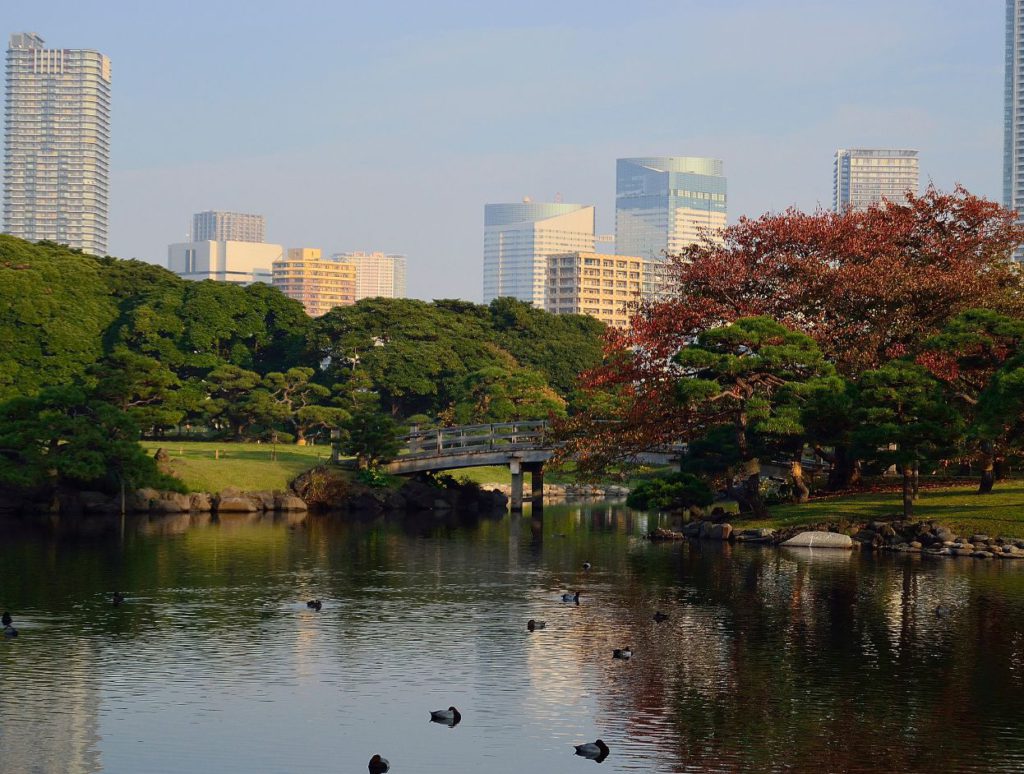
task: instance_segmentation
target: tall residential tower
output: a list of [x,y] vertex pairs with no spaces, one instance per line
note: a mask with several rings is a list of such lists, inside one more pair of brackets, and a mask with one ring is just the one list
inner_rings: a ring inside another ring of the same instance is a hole
[[51,240],[100,256],[107,252],[110,134],[111,66],[109,58],[95,50],[45,49],[43,39],[33,33],[11,34],[6,61],[6,99],[4,157],[4,232],[28,240]]
[[192,240],[197,242],[204,241],[235,241],[261,243],[265,241],[265,221],[262,215],[210,210],[193,215]]
[[893,201],[902,202],[907,191],[918,193],[919,178],[918,151],[903,149],[857,149],[837,149],[834,164],[834,208],[837,213],[850,207],[856,211],[862,211],[886,198]]
[[[1003,183],[1003,203],[1007,208],[1018,211],[1018,224],[1024,224],[1024,0],[1006,0],[1005,80]],[[1018,249],[1015,255],[1018,260],[1024,257],[1024,251]]]
[[355,300],[366,298],[405,298],[407,290],[407,258],[403,255],[356,251],[336,254],[331,259],[355,266],[356,278]]
[[548,255],[577,252],[593,252],[595,244],[595,207],[586,205],[562,203],[539,203],[525,199],[522,203],[485,204],[483,286],[484,304],[498,297],[511,296],[544,309],[548,270]]

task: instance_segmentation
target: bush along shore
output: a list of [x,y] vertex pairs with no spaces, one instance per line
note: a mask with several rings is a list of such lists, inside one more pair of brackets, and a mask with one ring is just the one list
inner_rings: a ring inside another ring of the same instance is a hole
[[995,559],[1024,560],[1024,540],[1000,536],[992,537],[980,533],[965,537],[955,535],[951,530],[935,521],[878,520],[849,524],[830,522],[777,529],[768,528],[738,529],[727,521],[729,514],[717,512],[709,518],[695,518],[685,523],[679,531],[659,528],[649,533],[648,538],[655,541],[668,541],[698,539],[797,547],[824,548],[917,554],[938,557],[973,557],[977,559]]

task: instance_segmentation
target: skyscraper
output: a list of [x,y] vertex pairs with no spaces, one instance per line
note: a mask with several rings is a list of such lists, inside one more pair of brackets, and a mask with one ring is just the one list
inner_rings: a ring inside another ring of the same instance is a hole
[[46,49],[42,38],[33,33],[11,34],[6,63],[6,101],[4,159],[4,232],[29,240],[50,240],[102,256],[107,251],[110,132],[111,66],[109,58],[94,50]]
[[919,180],[918,151],[903,149],[840,149],[836,151],[834,166],[834,210],[840,213],[848,207],[861,212],[884,198],[894,201],[903,201],[907,191],[918,192]]
[[[1024,224],[1024,0],[1007,0],[1006,9],[1005,86],[1004,121],[1003,198],[1003,203],[1007,208],[1018,211],[1018,224]],[[1024,256],[1019,248],[1015,255],[1018,260]]]
[[392,298],[406,298],[406,256],[376,252],[367,253],[359,251],[335,254],[332,259],[354,265],[356,269],[356,300],[379,297]]
[[192,241],[235,241],[261,243],[265,241],[265,223],[263,215],[217,211],[212,210],[195,214],[193,218]]
[[290,248],[285,255],[273,262],[273,285],[289,297],[301,302],[309,315],[315,317],[323,315],[335,307],[352,305],[356,302],[357,268],[354,264],[341,261],[322,258],[320,248]]
[[595,207],[586,205],[561,203],[536,203],[526,199],[522,203],[485,204],[483,286],[483,295],[485,304],[498,297],[511,296],[544,309],[548,269],[548,256],[561,253],[593,252],[595,243]]
[[642,157],[618,159],[616,174],[616,253],[659,260],[664,254],[673,255],[698,240],[702,231],[719,231],[727,225],[727,192],[722,160],[698,157]]

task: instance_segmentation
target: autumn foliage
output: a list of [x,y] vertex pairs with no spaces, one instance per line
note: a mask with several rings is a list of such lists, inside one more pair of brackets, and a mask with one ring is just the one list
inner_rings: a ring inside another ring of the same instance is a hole
[[[583,375],[581,388],[591,396],[590,409],[566,423],[567,453],[575,455],[583,469],[597,470],[644,449],[690,438],[704,430],[694,412],[675,400],[675,354],[701,333],[741,318],[765,316],[810,336],[839,373],[852,380],[896,357],[916,357],[952,317],[980,306],[1016,318],[1024,316],[1024,288],[1010,252],[1024,240],[1013,213],[960,187],[948,194],[929,188],[922,196],[908,194],[905,202],[885,202],[866,211],[804,213],[793,209],[752,219],[742,219],[716,238],[713,234],[671,259],[670,284],[663,300],[638,304],[631,330],[609,332],[603,364]],[[946,361],[931,354],[936,365]]]

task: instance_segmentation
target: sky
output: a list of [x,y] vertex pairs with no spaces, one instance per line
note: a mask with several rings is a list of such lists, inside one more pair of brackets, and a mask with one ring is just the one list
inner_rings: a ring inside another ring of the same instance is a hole
[[614,232],[615,158],[653,155],[710,156],[724,159],[730,221],[795,206],[807,210],[831,206],[833,153],[840,147],[906,147],[919,149],[922,181],[947,190],[957,183],[988,198],[1001,198],[1005,1],[1001,0],[739,0],[494,2],[445,0],[390,2],[211,0],[81,2],[77,0],[0,0],[0,34],[37,31],[51,48],[96,48],[113,59],[110,254],[165,264],[168,243],[186,239],[191,213],[213,208],[265,214],[268,242],[334,251],[375,250],[407,254],[410,297],[482,299],[483,206],[491,202],[554,199],[596,205],[599,233]]

